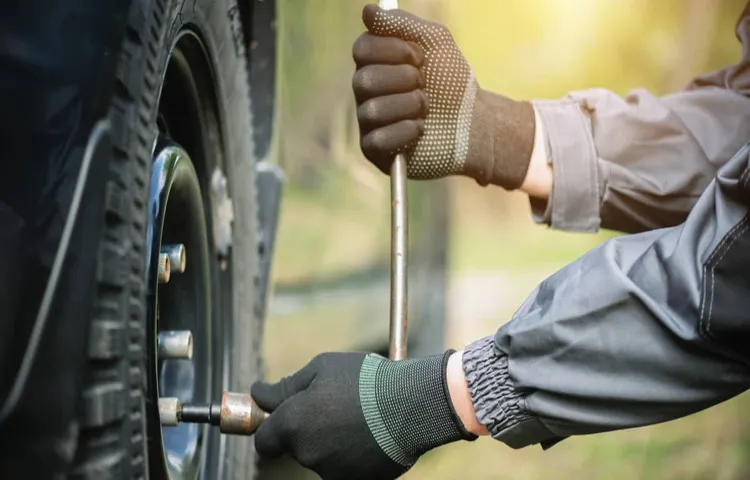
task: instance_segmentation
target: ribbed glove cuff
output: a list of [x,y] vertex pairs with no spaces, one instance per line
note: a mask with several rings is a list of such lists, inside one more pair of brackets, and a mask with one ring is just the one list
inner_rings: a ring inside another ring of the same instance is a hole
[[369,428],[381,449],[395,462],[407,467],[414,464],[420,456],[427,451],[442,445],[460,440],[473,440],[478,438],[466,430],[452,407],[446,379],[447,358],[455,351],[449,350],[445,354],[394,362],[375,354],[368,355],[362,365],[359,382],[360,399],[364,415]]

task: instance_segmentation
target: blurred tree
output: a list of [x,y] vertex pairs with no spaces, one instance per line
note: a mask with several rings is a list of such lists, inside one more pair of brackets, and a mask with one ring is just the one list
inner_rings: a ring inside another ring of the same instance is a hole
[[675,67],[667,76],[665,82],[665,90],[674,91],[681,89],[692,77],[694,73],[704,68],[711,48],[711,41],[714,31],[717,27],[716,18],[719,12],[716,6],[716,0],[691,0],[684,2],[686,6],[683,16],[684,25],[682,29],[679,56],[682,61],[675,62]]
[[356,20],[364,2],[356,2],[333,0],[317,0],[313,2],[301,2],[297,0],[279,0],[279,55],[280,59],[279,92],[279,125],[282,132],[278,150],[278,160],[283,165],[292,184],[302,187],[314,187],[318,176],[318,167],[331,163],[331,147],[339,138],[334,130],[339,125],[335,118],[347,107],[346,97],[341,94],[349,84],[352,67],[351,56],[351,45],[359,29]]

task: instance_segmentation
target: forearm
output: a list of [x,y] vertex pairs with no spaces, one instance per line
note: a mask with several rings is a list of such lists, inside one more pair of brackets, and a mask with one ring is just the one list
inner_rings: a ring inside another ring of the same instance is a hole
[[659,98],[643,90],[633,91],[624,98],[602,88],[573,92],[561,101],[534,101],[537,130],[534,148],[526,178],[520,189],[529,194],[535,221],[562,230],[593,232],[603,227],[631,233],[677,225],[683,221],[717,171],[750,136],[750,99],[728,89],[702,88]]
[[534,220],[557,229],[594,232],[602,226],[630,233],[677,225],[683,222],[716,172],[750,136],[750,5],[741,13],[735,32],[743,47],[743,54],[737,63],[696,78],[682,91],[660,97],[643,90],[634,90],[623,96],[598,88],[574,91],[557,101],[535,101],[535,118],[543,134],[534,141],[546,148],[536,147],[522,190],[529,193]]
[[738,394],[750,386],[750,361],[745,344],[750,340],[750,324],[746,317],[746,272],[750,270],[750,227],[748,211],[750,200],[750,149],[745,149],[732,159],[709,186],[685,222],[679,226],[613,239],[556,273],[540,285],[512,319],[494,335],[469,345],[463,353],[463,367],[475,419],[494,437],[515,448],[572,436],[654,424],[694,413]]
[[601,227],[632,233],[677,225],[683,222],[717,171],[750,136],[750,99],[727,89],[707,88],[661,97],[636,89],[623,98],[608,90],[596,89],[570,93],[562,102],[536,102],[538,117],[545,127],[555,183],[549,201],[544,210],[536,209],[536,219],[557,229],[587,231],[595,231]]

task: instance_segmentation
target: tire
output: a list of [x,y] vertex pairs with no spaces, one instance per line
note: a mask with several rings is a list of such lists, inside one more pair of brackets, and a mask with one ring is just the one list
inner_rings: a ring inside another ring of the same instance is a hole
[[[225,380],[220,386],[245,393],[260,375],[261,307],[258,294],[258,220],[251,119],[245,46],[235,0],[154,0],[132,2],[116,75],[116,83],[108,111],[114,149],[107,186],[106,217],[102,232],[91,232],[101,239],[98,250],[99,274],[93,317],[90,324],[88,358],[84,373],[78,437],[73,469],[73,477],[133,479],[162,477],[164,471],[154,445],[155,413],[157,395],[149,382],[149,355],[156,347],[149,334],[154,328],[148,319],[147,244],[147,212],[153,148],[157,130],[157,114],[171,50],[183,29],[189,26],[204,46],[215,89],[205,95],[215,95],[221,136],[211,141],[223,154],[223,165],[234,212],[229,263],[229,282],[220,302],[222,311],[230,313],[228,342],[215,343],[229,358],[224,371],[213,376]],[[206,478],[253,479],[257,465],[251,437],[227,437],[223,455],[207,467]],[[217,431],[208,433],[208,447],[219,452]],[[213,395],[218,399],[221,393],[213,384]]]

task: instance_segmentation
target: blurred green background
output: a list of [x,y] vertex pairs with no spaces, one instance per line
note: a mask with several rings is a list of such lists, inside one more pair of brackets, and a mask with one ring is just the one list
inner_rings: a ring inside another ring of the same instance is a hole
[[[349,285],[387,270],[390,219],[388,180],[366,162],[359,149],[350,83],[354,67],[351,57],[352,42],[362,32],[361,9],[366,2],[349,0],[280,0],[278,107],[275,159],[286,169],[287,181],[274,261],[274,294],[265,333],[266,375],[272,380],[291,373],[320,351],[370,348],[388,323],[388,288],[363,286],[358,293],[314,294],[323,285],[339,283]],[[449,26],[483,87],[518,99],[557,98],[572,90],[601,87],[623,94],[640,87],[661,94],[681,89],[694,75],[735,62],[742,53],[733,28],[746,0],[402,0],[401,7]],[[428,225],[419,240],[420,248],[437,252],[422,263],[428,264],[445,252],[447,282],[431,282],[437,270],[428,270],[420,285],[444,301],[444,346],[459,348],[475,338],[493,333],[518,307],[539,281],[615,233],[579,234],[554,231],[532,223],[526,196],[493,188],[481,188],[469,180],[453,179],[416,187],[410,225]],[[414,479],[589,479],[750,479],[750,400],[744,395],[692,417],[652,427],[566,440],[546,453],[537,448],[514,451],[491,439],[448,446],[429,454],[403,478]],[[303,478],[304,472],[278,469],[275,478]]]

